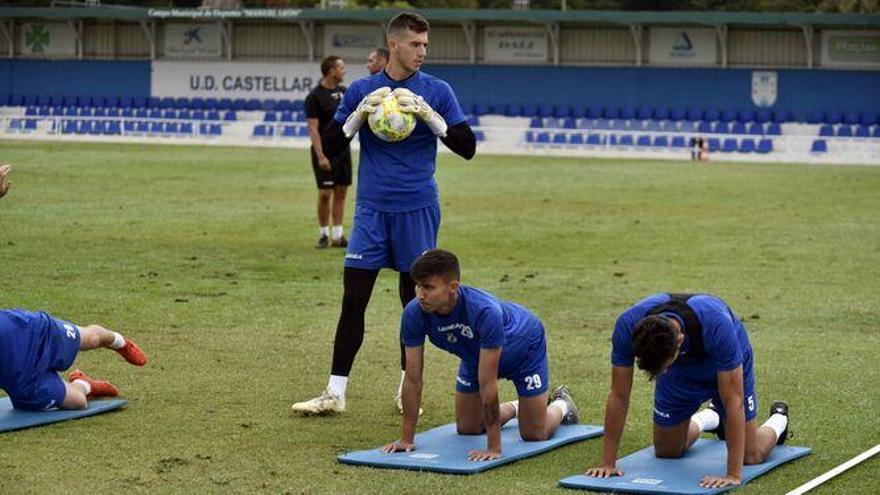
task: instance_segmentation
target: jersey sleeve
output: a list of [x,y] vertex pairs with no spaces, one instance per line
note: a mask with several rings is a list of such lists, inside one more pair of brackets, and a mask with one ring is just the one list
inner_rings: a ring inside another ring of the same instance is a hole
[[736,327],[728,310],[724,308],[723,310],[718,309],[703,312],[702,319],[705,352],[709,355],[716,364],[718,371],[729,371],[735,369],[744,362]]
[[[416,301],[412,302],[405,309],[402,315],[401,320],[400,339],[405,347],[418,347],[424,345],[425,335],[423,321]],[[415,308],[412,303],[416,304]]]
[[452,127],[467,120],[455,95],[451,87],[446,83],[441,81],[441,85],[439,89],[440,97],[440,106],[434,109],[441,114],[448,127]]
[[344,93],[344,95],[337,108],[333,119],[343,124],[349,116],[357,107],[362,99],[361,95],[362,91],[362,84],[359,84],[360,81],[355,81]]
[[306,118],[311,119],[316,119],[320,118],[321,109],[320,104],[316,95],[313,91],[305,98],[304,106]]
[[495,306],[483,309],[476,321],[476,328],[479,334],[480,342],[480,348],[485,349],[494,349],[504,346],[505,340],[503,321],[503,314],[500,307]]
[[631,309],[621,315],[616,322],[612,337],[612,344],[611,361],[613,366],[626,367],[632,367],[634,363],[634,353],[631,340],[632,328],[635,323]]

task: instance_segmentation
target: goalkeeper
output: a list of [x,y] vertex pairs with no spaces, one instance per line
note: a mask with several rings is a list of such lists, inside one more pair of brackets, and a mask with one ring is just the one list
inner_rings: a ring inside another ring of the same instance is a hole
[[[429,25],[425,18],[415,13],[404,12],[391,19],[387,32],[390,59],[384,71],[352,83],[331,122],[321,135],[324,152],[331,154],[349,143],[355,134],[359,134],[360,150],[354,224],[345,257],[342,308],[335,336],[331,373],[326,390],[316,398],[292,405],[295,411],[316,414],[344,411],[347,380],[364,336],[364,315],[380,268],[390,268],[399,272],[399,297],[403,307],[415,297],[415,288],[408,271],[415,259],[424,252],[435,247],[440,223],[438,189],[434,177],[438,138],[455,153],[467,159],[473,158],[477,143],[453,91],[446,82],[419,71],[426,57]],[[402,111],[414,114],[418,122],[410,137],[395,143],[385,142],[374,135],[364,123],[384,97],[393,91]],[[406,363],[401,345],[401,384]],[[399,387],[396,396],[397,409],[402,411]]]

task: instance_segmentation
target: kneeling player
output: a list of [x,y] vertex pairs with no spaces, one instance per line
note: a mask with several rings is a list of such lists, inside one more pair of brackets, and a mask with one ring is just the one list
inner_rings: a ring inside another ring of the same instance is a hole
[[[775,402],[770,409],[770,418],[760,427],[756,424],[757,404],[752,349],[744,326],[723,300],[710,295],[657,294],[648,297],[626,311],[617,320],[612,339],[612,384],[606,407],[604,445],[602,465],[588,470],[587,475],[599,477],[619,476],[623,474],[616,466],[617,450],[624,427],[633,378],[633,361],[655,381],[653,438],[656,457],[677,459],[696,441],[702,431],[714,432],[727,443],[727,476],[705,476],[699,484],[706,489],[741,484],[743,464],[759,464],[767,459],[775,445],[784,443],[788,434],[788,405],[783,402]],[[708,408],[697,413],[700,405],[710,400]]]
[[[470,451],[469,460],[476,461],[498,459],[501,455],[500,427],[514,417],[518,417],[520,436],[527,441],[542,441],[552,436],[560,424],[573,424],[579,421],[578,410],[568,390],[561,386],[548,394],[549,375],[544,329],[539,319],[524,307],[499,299],[481,290],[461,285],[458,259],[450,252],[434,248],[423,254],[411,266],[411,275],[416,285],[417,298],[407,305],[402,316],[401,341],[405,347],[406,367],[402,395],[404,413],[401,440],[383,447],[385,453],[413,450],[415,429],[421,402],[424,344],[425,336],[436,346],[461,358],[455,393],[455,417],[458,433],[465,435],[488,434],[488,449]],[[498,377],[513,380],[520,400],[498,404]]]
[[88,407],[88,399],[118,395],[118,389],[108,382],[94,379],[77,369],[69,374],[69,382],[63,381],[57,374],[71,367],[79,352],[102,347],[114,350],[132,365],[141,366],[147,362],[147,357],[136,344],[116,333],[97,325],[79,327],[71,323],[57,319],[46,313],[20,310],[0,310],[0,387],[8,394],[14,408],[28,410],[71,409],[84,409]]

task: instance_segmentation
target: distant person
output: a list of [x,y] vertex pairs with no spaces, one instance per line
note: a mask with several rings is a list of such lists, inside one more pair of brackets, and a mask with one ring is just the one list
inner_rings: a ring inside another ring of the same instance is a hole
[[0,198],[6,195],[12,185],[11,181],[8,179],[12,169],[11,165],[5,164],[0,164]]
[[[321,64],[322,80],[309,94],[305,100],[305,109],[311,144],[311,159],[318,190],[317,212],[320,234],[316,248],[338,247],[343,248],[348,245],[343,230],[344,206],[348,186],[352,183],[352,163],[350,149],[347,143],[331,156],[324,154],[321,137],[337,110],[346,89],[341,83],[344,79],[345,71],[344,61],[340,57],[331,55],[325,58]],[[331,207],[333,224],[330,228]]]
[[84,409],[88,407],[88,400],[101,397],[113,397],[118,395],[118,389],[109,382],[91,378],[78,369],[68,374],[68,383],[59,377],[58,373],[68,369],[74,362],[79,352],[99,348],[107,348],[116,351],[128,362],[136,366],[143,366],[147,361],[147,357],[139,347],[119,334],[98,325],[79,326],[56,318],[44,312],[32,312],[18,309],[0,310],[0,388],[6,391],[15,409],[38,411],[56,409]]
[[382,71],[385,67],[389,59],[389,50],[383,47],[375,47],[370,53],[368,57],[366,67],[371,75],[374,75]]

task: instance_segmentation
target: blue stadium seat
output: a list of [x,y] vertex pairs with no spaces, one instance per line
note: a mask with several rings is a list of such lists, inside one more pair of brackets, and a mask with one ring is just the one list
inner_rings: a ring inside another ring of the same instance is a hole
[[178,111],[177,118],[179,119],[183,119],[188,120],[192,118],[192,112],[188,109],[182,109]]
[[165,124],[165,133],[172,134],[177,134],[179,130],[179,124],[176,122],[169,122]]
[[118,108],[120,105],[120,98],[117,96],[107,96],[102,98],[102,106],[109,108]]
[[162,113],[162,118],[167,119],[175,119],[177,118],[177,114],[176,110],[170,108],[165,110]]
[[768,122],[772,120],[772,111],[765,109],[761,109],[756,112],[754,120],[762,124]]
[[37,120],[35,119],[25,119],[23,125],[23,129],[28,131],[32,130],[36,130],[37,126]]
[[683,148],[687,147],[687,145],[686,140],[684,136],[674,136],[671,141],[671,147],[676,148]]
[[532,117],[530,120],[529,127],[532,128],[543,128],[544,126],[543,120],[539,117]]
[[474,132],[476,142],[481,142],[485,141],[486,137],[484,132],[480,130]]
[[153,108],[149,110],[148,114],[148,118],[155,119],[163,118],[162,117],[162,110],[161,110],[157,108]]
[[100,135],[105,133],[107,128],[107,122],[102,120],[96,120],[90,130],[90,134]]
[[147,108],[158,108],[160,105],[160,99],[157,97],[152,96],[154,97],[149,97],[146,99],[146,103],[144,106]]
[[870,130],[868,126],[860,125],[856,127],[854,135],[856,137],[862,138],[866,138],[870,137]]
[[[825,121],[825,116],[823,112],[813,110],[808,112],[806,118],[806,122],[812,124],[818,124]],[[827,121],[826,121],[828,123],[832,123]]]
[[731,131],[729,123],[724,121],[720,121],[715,124],[714,132],[720,134],[726,134],[731,133]]
[[247,101],[243,98],[238,98],[232,101],[231,109],[236,110],[245,110],[247,105]]
[[259,109],[265,111],[273,111],[277,109],[278,103],[275,99],[264,99],[260,104]]
[[66,107],[65,110],[64,115],[67,116],[77,116],[79,115],[79,111],[78,107]]
[[283,99],[279,100],[276,107],[276,110],[283,111],[288,111],[288,112],[292,110],[292,103],[290,100]]
[[41,106],[37,108],[37,115],[40,116],[49,116],[50,114],[50,108],[46,106]]
[[609,107],[604,110],[604,118],[611,120],[612,119],[617,119],[621,118],[621,112],[619,108],[613,107]]
[[304,111],[300,111],[298,112],[294,112],[293,115],[294,120],[298,122],[306,122],[307,118]]
[[248,111],[256,111],[260,109],[261,105],[261,104],[260,100],[252,98],[246,101],[244,109]]
[[721,120],[721,112],[716,109],[708,109],[710,110],[705,110],[704,115],[704,119],[710,121],[715,122]]
[[192,122],[183,122],[182,124],[181,122],[178,132],[179,134],[188,135],[192,135],[193,133],[193,126]]
[[3,93],[0,93],[0,106],[11,106],[11,95]]
[[838,112],[829,112],[825,115],[824,122],[832,125],[839,124],[843,122],[843,115]]
[[845,124],[850,125],[860,124],[860,114],[852,112],[848,112],[843,115],[843,120],[841,121]]
[[571,117],[576,119],[583,118],[587,115],[587,108],[582,105],[574,105],[571,110]]
[[110,135],[121,135],[121,128],[120,121],[109,121],[106,129],[105,134]]
[[632,107],[625,107],[621,109],[620,116],[621,119],[627,120],[636,119],[636,109]]
[[144,108],[140,108],[135,110],[134,115],[135,118],[148,118],[148,111]]
[[575,129],[576,127],[576,122],[574,118],[570,117],[567,117],[563,119],[562,124],[562,128],[569,129]]
[[879,138],[880,138],[880,125],[878,125],[873,128],[872,137]]
[[196,109],[198,110],[193,110],[191,117],[192,120],[204,120],[205,118],[205,111],[200,109]]
[[748,130],[748,134],[755,135],[763,135],[764,133],[764,128],[763,123],[758,122],[754,122],[749,126]]
[[834,129],[832,125],[828,124],[824,124],[820,127],[819,132],[819,136],[834,136]]
[[603,144],[603,140],[602,135],[598,134],[589,134],[587,137],[586,144],[590,146],[600,146]]
[[272,127],[263,124],[259,124],[254,127],[252,135],[255,137],[264,137],[271,136],[271,131]]
[[155,134],[160,134],[164,133],[165,125],[161,122],[152,122],[150,125],[150,131],[148,132]]
[[817,139],[812,142],[810,153],[827,153],[827,142],[822,139]]
[[654,110],[651,108],[646,108],[642,107],[637,110],[636,114],[636,118],[643,120],[649,120],[654,118]]
[[647,123],[649,121],[637,120],[627,120],[626,123],[626,128],[637,131],[646,130],[648,126]]
[[75,120],[66,120],[62,122],[62,133],[67,134],[71,134],[76,132],[77,124]]
[[93,116],[97,117],[106,117],[107,115],[107,109],[103,107],[96,107],[98,108],[94,108]]
[[773,148],[773,143],[772,139],[768,139],[764,138],[766,139],[761,139],[758,143],[757,150],[755,150],[759,153],[764,153],[764,154],[772,152]]
[[121,112],[121,116],[125,118],[133,118],[134,116],[134,109],[130,107],[128,108],[123,108]]
[[10,95],[10,100],[9,105],[12,106],[27,106],[26,101],[26,97],[22,95]]
[[867,112],[862,114],[860,119],[860,123],[865,126],[869,126],[877,124],[878,120],[876,114],[872,112]]
[[[218,101],[216,98],[206,98],[202,101],[202,105],[200,109],[207,110],[216,108]],[[198,98],[194,99],[198,101]]]
[[583,134],[579,133],[574,133],[569,136],[569,144],[574,145],[580,145],[584,144],[584,139]]
[[646,130],[655,132],[664,130],[662,123],[662,121],[654,120],[648,120],[643,127]]
[[700,121],[696,128],[697,132],[704,133],[712,133],[713,131],[711,123],[708,121]]
[[527,104],[522,107],[521,115],[525,117],[538,117],[538,109],[536,105],[531,105]]
[[303,125],[302,125],[297,128],[298,136],[299,137],[309,137],[309,130],[307,126]]
[[848,125],[840,125],[837,130],[837,136],[842,137],[852,137],[853,135],[852,128]]
[[515,104],[510,104],[505,106],[504,115],[510,117],[517,117],[522,115],[522,106]]
[[[304,104],[304,100],[293,100],[291,110],[294,111],[302,111],[305,109]],[[471,113],[473,112],[469,112],[467,113]]]
[[127,120],[123,121],[123,129],[124,133],[128,134],[137,132],[136,131],[136,122],[132,120]]
[[737,117],[737,111],[732,109],[727,109],[720,113],[719,120],[726,122],[732,122],[736,121]]
[[792,121],[792,114],[785,110],[778,110],[773,113],[773,122],[778,123],[784,123]]
[[738,122],[734,122],[730,129],[730,133],[733,134],[738,134],[742,135],[747,133],[746,127],[745,123],[737,121]]
[[741,140],[738,151],[742,153],[749,153],[754,152],[756,148],[754,139],[746,138]]
[[656,136],[653,142],[653,146],[657,148],[665,148],[669,147],[669,141],[667,137],[668,136]]
[[686,120],[694,122],[703,120],[703,115],[704,115],[702,110],[695,109],[691,109],[687,111]]
[[565,144],[567,141],[567,135],[564,133],[554,133],[553,137],[552,138],[552,143],[555,144]]
[[592,123],[592,128],[597,129],[611,129],[613,121],[602,118],[599,119],[595,119]]
[[159,108],[164,109],[170,109],[174,107],[175,103],[175,102],[174,98],[168,97],[164,97],[160,99],[159,104]]
[[52,107],[57,106],[63,106],[63,97],[61,96],[51,96],[49,97],[48,106]]
[[678,130],[682,132],[686,132],[690,133],[693,132],[697,132],[698,126],[698,122],[687,120],[681,122]]
[[206,113],[206,120],[220,120],[220,115],[219,111],[215,110],[213,110]]
[[572,112],[571,107],[567,105],[556,105],[554,109],[553,116],[557,118],[567,118],[571,116]]
[[146,121],[137,121],[136,126],[136,132],[143,134],[145,134],[150,131],[149,130],[149,123]]
[[540,105],[538,109],[538,116],[541,117],[552,117],[554,111],[552,106],[550,105]]
[[472,127],[477,127],[480,125],[480,121],[478,116],[474,115],[469,115],[467,118],[468,125]]
[[216,101],[216,104],[212,107],[217,110],[228,110],[233,108],[233,101],[229,98],[222,98]]
[[636,140],[635,146],[639,147],[650,147],[651,145],[651,137],[648,135],[639,135]]
[[109,108],[106,113],[108,117],[111,117],[116,118],[120,117],[120,112],[119,108]]
[[474,106],[473,113],[479,116],[485,115],[489,113],[489,109],[488,105],[484,104],[477,104],[475,105]]
[[506,105],[500,104],[489,104],[488,107],[488,114],[497,115],[503,115],[504,107]]
[[715,152],[719,151],[721,147],[720,140],[717,138],[708,138],[707,143],[709,152]]
[[533,143],[536,141],[535,132],[531,131],[526,131],[525,134],[525,139],[526,143]]
[[30,106],[26,108],[25,113],[26,116],[37,116],[39,112],[38,108],[34,106]]
[[603,111],[601,107],[593,106],[587,107],[587,112],[586,117],[590,119],[598,119],[603,117]]
[[549,144],[550,140],[550,134],[547,132],[540,132],[538,133],[537,133],[535,138],[535,142],[541,144]]
[[781,128],[780,124],[776,122],[771,122],[767,127],[766,134],[769,135],[773,135],[778,136],[782,134],[781,132]]
[[721,152],[728,153],[737,151],[738,146],[737,145],[737,140],[734,138],[724,138],[721,148]]
[[136,96],[131,98],[131,106],[134,108],[145,108],[147,105],[147,98],[145,97],[140,96]]
[[183,97],[178,97],[174,99],[174,103],[173,107],[177,109],[186,109],[190,108],[191,103],[189,98]]
[[119,97],[118,100],[118,106],[121,108],[132,108],[135,106],[134,103],[134,98],[129,96],[125,96],[127,97]]
[[751,122],[756,120],[756,111],[749,109],[745,109],[737,112],[737,121],[742,123],[746,123]]
[[210,124],[209,130],[209,134],[215,136],[219,136],[222,134],[222,130],[223,128],[221,124]]
[[662,121],[663,120],[670,120],[670,110],[666,108],[658,108],[653,111],[653,119]]
[[229,110],[224,114],[223,119],[225,121],[236,121],[237,119],[236,111],[232,110]]
[[618,141],[618,145],[621,146],[633,146],[634,143],[633,136],[628,134],[624,134],[619,137]]
[[286,125],[282,128],[280,136],[284,138],[291,138],[296,137],[296,128],[292,125]]
[[273,111],[269,111],[265,112],[263,121],[266,122],[276,122],[278,121],[276,113]]
[[190,102],[188,108],[192,110],[204,109],[205,107],[205,102],[204,98],[199,97],[195,97],[190,100]]
[[294,121],[292,112],[288,110],[284,111],[282,111],[279,120],[281,122],[292,122]]
[[675,121],[682,121],[687,120],[688,116],[687,110],[683,108],[675,108],[670,111],[669,119]]

